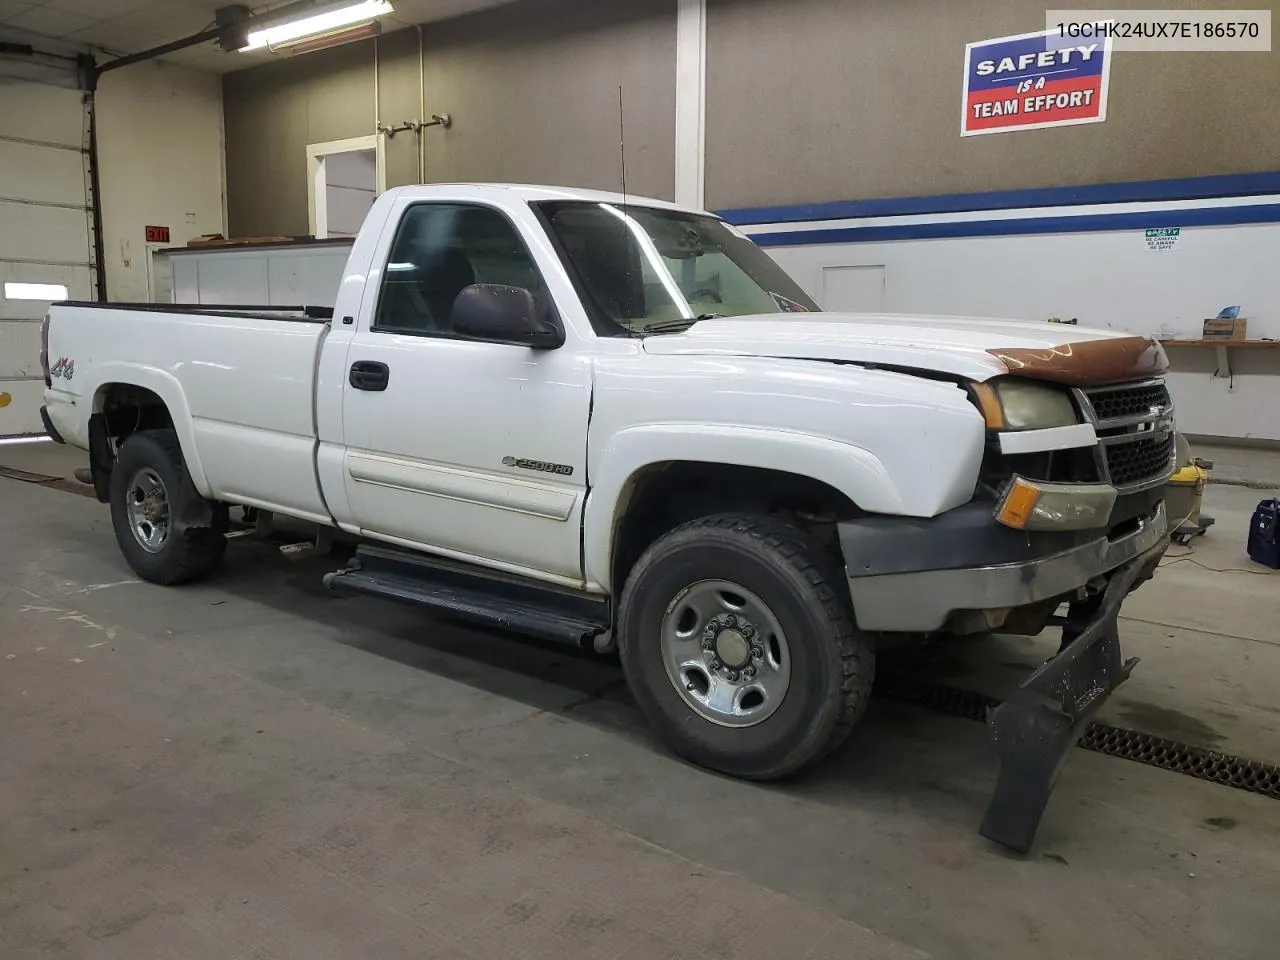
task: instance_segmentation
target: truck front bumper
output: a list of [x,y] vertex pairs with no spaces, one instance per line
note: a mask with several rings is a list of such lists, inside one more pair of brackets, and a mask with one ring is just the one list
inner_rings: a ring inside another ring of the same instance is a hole
[[1014,609],[1068,596],[1169,542],[1166,508],[1159,491],[1149,494],[1139,494],[1118,503],[1109,530],[1072,533],[1025,533],[998,525],[988,504],[973,503],[930,519],[871,517],[840,523],[839,532],[856,620],[861,629],[875,632],[932,633],[956,624],[964,615],[975,615],[996,629]]
[[973,503],[930,520],[872,517],[841,524],[840,534],[857,622],[865,630],[925,633],[976,620],[997,628],[1013,611],[1024,607],[1034,615],[1022,619],[1038,634],[1062,601],[1071,603],[1066,618],[1055,618],[1064,628],[1057,653],[1019,683],[1007,699],[988,712],[989,740],[1001,761],[1001,772],[978,832],[984,837],[1022,854],[1030,848],[1065,758],[1101,705],[1129,675],[1137,661],[1122,657],[1118,625],[1119,611],[1125,596],[1152,575],[1168,547],[1167,514],[1161,490],[1127,496],[1117,503],[1105,532],[1031,533],[1014,531],[995,522],[989,504]]

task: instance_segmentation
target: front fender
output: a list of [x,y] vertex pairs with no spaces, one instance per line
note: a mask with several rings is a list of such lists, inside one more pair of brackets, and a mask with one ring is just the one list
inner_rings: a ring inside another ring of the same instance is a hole
[[93,398],[90,413],[102,412],[104,387],[115,382],[151,390],[166,404],[182,450],[188,473],[197,491],[204,497],[210,498],[211,491],[195,441],[192,416],[181,382],[172,374],[152,366],[128,362],[109,362],[93,366],[90,380],[85,386],[85,396]]
[[826,483],[870,513],[902,514],[903,500],[888,470],[876,456],[862,448],[830,439],[786,430],[728,425],[675,423],[643,425],[627,428],[610,439],[599,457],[584,515],[584,564],[587,581],[611,589],[612,551],[619,502],[629,482],[639,471],[656,464],[677,461],[712,463],[786,471]]

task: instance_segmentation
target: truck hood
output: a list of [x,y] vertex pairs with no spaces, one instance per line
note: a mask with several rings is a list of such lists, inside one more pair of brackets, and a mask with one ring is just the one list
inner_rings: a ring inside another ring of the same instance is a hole
[[1007,373],[1076,385],[1107,383],[1163,374],[1168,360],[1159,342],[1151,338],[1074,326],[1026,321],[911,315],[818,313],[762,315],[700,321],[683,334],[653,335],[644,339],[643,350],[654,355],[710,355],[815,360],[934,372],[982,381]]

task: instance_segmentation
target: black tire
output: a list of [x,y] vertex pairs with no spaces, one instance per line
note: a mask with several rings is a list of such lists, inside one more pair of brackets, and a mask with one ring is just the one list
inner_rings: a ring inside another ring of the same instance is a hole
[[210,526],[174,530],[171,519],[169,532],[162,545],[152,553],[137,538],[129,518],[130,486],[140,471],[151,470],[163,484],[170,518],[186,516],[200,496],[189,476],[176,433],[168,429],[141,431],[130,436],[123,444],[111,473],[110,498],[112,522],[119,547],[131,569],[144,580],[163,585],[175,585],[200,579],[217,567],[225,553],[228,512],[222,505],[212,504],[212,522]]
[[[770,780],[782,778],[825,756],[844,741],[866,708],[874,678],[875,650],[872,639],[856,629],[839,565],[801,530],[779,521],[748,515],[719,515],[690,522],[663,536],[642,555],[623,588],[617,624],[620,659],[632,694],[657,734],[674,752],[698,765],[743,779]],[[790,652],[790,682],[775,712],[753,726],[731,727],[718,724],[696,712],[670,678],[663,660],[660,635],[663,619],[688,586],[707,580],[724,580],[739,584],[763,600],[784,632]]]

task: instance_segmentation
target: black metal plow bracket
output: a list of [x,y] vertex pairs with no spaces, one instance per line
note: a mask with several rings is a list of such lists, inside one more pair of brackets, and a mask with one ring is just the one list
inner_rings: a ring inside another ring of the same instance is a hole
[[1102,595],[1071,605],[1060,652],[1023,681],[1014,697],[988,712],[989,735],[1001,762],[1000,775],[979,831],[981,835],[1018,853],[1028,852],[1065,759],[1093,716],[1117,686],[1127,679],[1138,659],[1122,660],[1118,627],[1119,610],[1125,597],[1154,571],[1165,548],[1163,544],[1115,571]]

